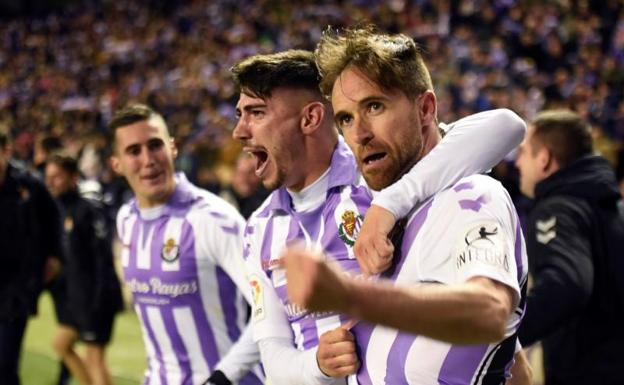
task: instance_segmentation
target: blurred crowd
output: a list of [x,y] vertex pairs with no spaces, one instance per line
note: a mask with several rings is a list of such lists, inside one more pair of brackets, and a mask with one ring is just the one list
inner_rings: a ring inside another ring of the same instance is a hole
[[[414,37],[422,46],[435,83],[441,121],[451,121],[470,113],[505,106],[531,120],[539,110],[561,106],[573,108],[593,124],[596,146],[616,168],[620,181],[624,175],[624,7],[621,1],[558,0],[545,2],[524,0],[401,0],[379,1],[369,0],[280,2],[267,0],[199,0],[179,2],[94,2],[75,4],[42,16],[6,19],[0,23],[0,124],[11,131],[15,139],[13,156],[26,163],[35,164],[34,153],[46,137],[58,138],[66,150],[80,157],[80,168],[85,177],[102,183],[108,202],[117,207],[126,196],[107,164],[109,138],[105,127],[115,110],[129,102],[145,102],[164,114],[181,151],[177,166],[194,182],[215,192],[230,183],[240,147],[230,137],[235,118],[236,93],[229,76],[229,68],[238,60],[250,54],[296,48],[313,49],[326,25],[340,27],[368,19],[390,33],[401,31]],[[508,177],[504,166],[497,171],[503,179]]]

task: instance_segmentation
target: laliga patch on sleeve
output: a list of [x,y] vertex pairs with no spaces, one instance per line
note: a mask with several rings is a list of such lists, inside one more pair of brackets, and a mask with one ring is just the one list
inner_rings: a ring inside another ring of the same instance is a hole
[[249,276],[249,280],[252,292],[253,307],[252,312],[252,321],[256,322],[260,321],[265,318],[266,312],[264,307],[263,292],[263,286],[260,278],[253,274]]
[[458,241],[454,254],[456,265],[456,270],[461,271],[467,269],[471,269],[479,266],[488,267],[492,267],[503,270],[508,273],[510,272],[509,262],[507,252],[507,239],[501,228],[500,224],[494,221],[482,221],[471,225],[464,235],[462,239]]

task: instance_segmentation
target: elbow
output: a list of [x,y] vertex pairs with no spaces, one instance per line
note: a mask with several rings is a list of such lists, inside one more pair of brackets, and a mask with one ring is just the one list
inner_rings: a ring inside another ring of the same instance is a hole
[[506,108],[503,108],[495,110],[499,116],[499,125],[505,132],[509,134],[510,140],[511,149],[517,147],[524,139],[526,135],[527,131],[527,126],[523,119],[517,114],[511,110]]
[[475,344],[501,342],[505,337],[510,312],[508,307],[494,295],[488,293],[480,298],[480,306],[475,306],[476,311],[472,313],[472,321],[465,324],[467,327],[463,334],[469,338],[463,343]]
[[489,343],[498,342],[504,339],[506,334],[507,324],[509,317],[509,312],[507,308],[503,303],[493,298],[489,301],[491,301],[481,315],[479,328],[481,333],[482,341],[480,341]]

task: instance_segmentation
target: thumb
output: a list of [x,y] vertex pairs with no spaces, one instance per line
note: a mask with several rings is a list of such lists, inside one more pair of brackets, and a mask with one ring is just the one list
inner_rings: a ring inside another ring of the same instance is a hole
[[349,330],[354,327],[358,322],[359,324],[359,320],[355,319],[350,319],[339,327],[345,330]]

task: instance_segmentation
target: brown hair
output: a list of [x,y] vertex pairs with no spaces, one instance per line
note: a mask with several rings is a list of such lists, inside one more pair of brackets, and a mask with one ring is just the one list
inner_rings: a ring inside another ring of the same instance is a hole
[[260,54],[249,57],[239,62],[230,69],[233,79],[239,91],[263,99],[271,96],[272,91],[278,88],[291,88],[308,90],[317,93],[320,98],[319,86],[320,76],[315,62],[313,53],[305,50],[290,50],[272,54]]
[[108,125],[109,130],[114,134],[115,130],[118,128],[130,125],[135,123],[149,120],[154,117],[158,117],[162,120],[162,116],[150,107],[143,104],[131,104],[119,110],[117,110]]
[[581,116],[570,110],[549,110],[539,113],[532,123],[534,130],[531,140],[535,151],[544,146],[551,152],[558,163],[560,167],[565,167],[575,160],[592,153],[593,149],[590,126]]
[[72,175],[79,175],[78,162],[76,158],[72,156],[62,152],[54,152],[46,158],[46,164],[54,164],[58,166],[66,172]]
[[422,58],[419,46],[409,37],[403,34],[390,35],[378,33],[374,25],[367,25],[337,32],[329,27],[323,34],[315,52],[316,62],[322,78],[320,85],[321,91],[326,98],[330,98],[333,86],[340,75],[347,67],[352,66],[356,68],[386,91],[399,90],[410,98],[414,98],[427,90],[432,90],[433,86],[429,72]]

